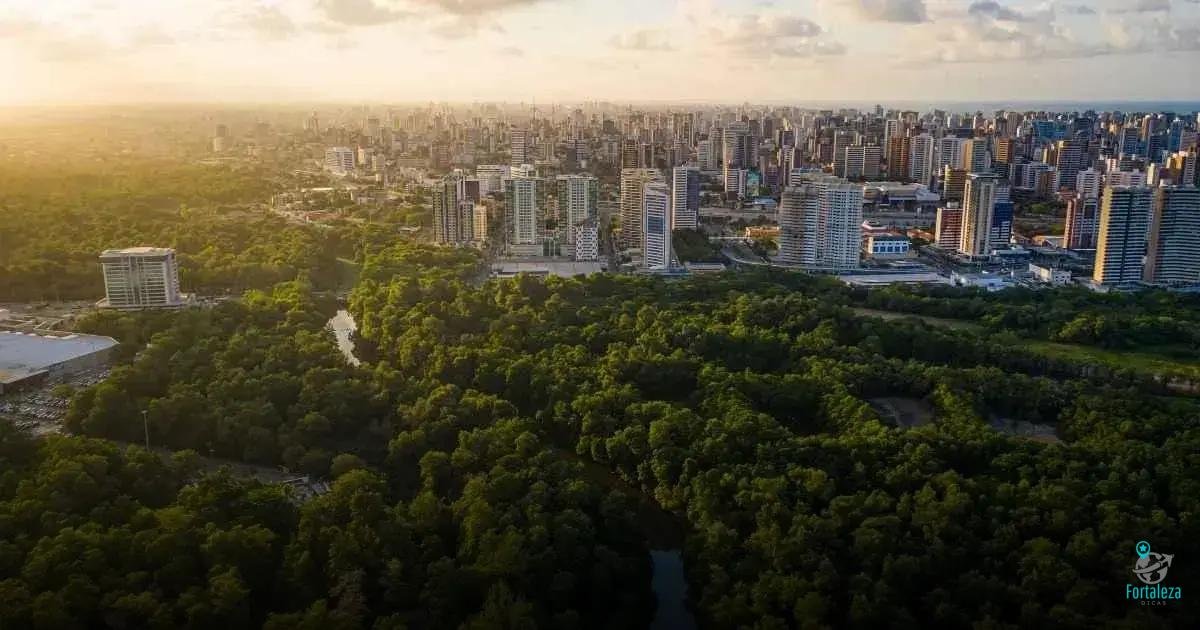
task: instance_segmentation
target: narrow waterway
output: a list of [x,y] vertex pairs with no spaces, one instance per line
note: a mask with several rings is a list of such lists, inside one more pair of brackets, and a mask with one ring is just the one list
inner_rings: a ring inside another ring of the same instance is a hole
[[327,323],[327,328],[333,332],[339,349],[351,365],[357,366],[362,363],[354,354],[355,347],[351,334],[357,330],[356,322],[348,311],[341,309]]
[[655,630],[694,630],[697,626],[694,618],[686,605],[687,588],[681,551],[677,549],[670,550],[650,550],[653,568],[652,585],[658,604],[651,628]]

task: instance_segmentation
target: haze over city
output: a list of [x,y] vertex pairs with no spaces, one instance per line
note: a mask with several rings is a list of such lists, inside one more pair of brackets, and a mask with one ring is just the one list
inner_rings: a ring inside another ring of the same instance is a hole
[[1002,102],[1103,100],[1172,101],[1200,100],[1200,84],[1193,77],[1200,60],[1200,4],[1193,0],[1008,1],[996,0],[805,0],[786,2],[735,0],[311,0],[180,2],[85,0],[9,0],[0,7],[0,81],[11,88],[0,92],[0,104],[84,104],[146,102],[420,101],[424,100],[776,102],[828,101]]

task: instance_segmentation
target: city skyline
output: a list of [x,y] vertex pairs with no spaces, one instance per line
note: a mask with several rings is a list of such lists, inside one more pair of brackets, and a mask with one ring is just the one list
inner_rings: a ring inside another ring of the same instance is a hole
[[0,9],[0,51],[9,61],[0,71],[0,80],[18,88],[0,94],[0,106],[150,102],[400,102],[441,101],[790,102],[889,102],[1200,101],[1200,85],[1182,79],[1200,60],[1200,3],[1190,0],[1071,2],[908,0],[809,0],[787,3],[711,0],[619,4],[589,0],[286,0],[247,3],[218,0],[169,6],[160,3],[69,0],[51,3],[15,0]]

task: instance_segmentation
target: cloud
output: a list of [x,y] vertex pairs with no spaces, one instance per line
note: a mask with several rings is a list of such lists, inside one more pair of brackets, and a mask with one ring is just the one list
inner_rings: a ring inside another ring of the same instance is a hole
[[774,57],[797,58],[838,55],[844,54],[847,49],[840,43],[823,37],[824,29],[812,21],[802,17],[786,15],[772,16],[757,14],[722,20],[723,25],[710,27],[709,33],[717,44],[727,51],[739,55],[763,58]]
[[920,23],[929,20],[924,0],[831,0],[833,4],[845,10],[864,21],[905,23]]
[[263,38],[275,40],[286,38],[296,33],[299,29],[290,17],[276,6],[258,6],[243,13],[240,19],[241,25]]
[[374,0],[317,0],[317,5],[328,19],[336,23],[348,26],[370,26],[384,24],[397,21],[412,16],[411,12],[399,10],[382,6]]
[[1027,21],[1028,17],[1017,11],[1008,8],[1000,4],[994,0],[977,0],[970,5],[968,9],[968,14],[974,16],[981,16],[990,18],[994,20],[1009,21]]
[[667,36],[663,31],[652,29],[642,29],[623,35],[613,36],[609,41],[610,45],[621,50],[642,51],[670,51],[674,49]]
[[1115,14],[1134,13],[1168,12],[1172,9],[1170,0],[1136,0],[1132,2],[1123,2],[1118,6],[1108,11]]
[[536,4],[543,0],[413,0],[420,4],[433,6],[449,13],[460,15],[483,15],[521,6]]
[[1064,13],[1075,15],[1096,15],[1097,11],[1093,8],[1086,5],[1079,4],[1077,5],[1065,5],[1061,7]]
[[497,53],[503,56],[512,57],[522,57],[526,54],[523,49],[513,46],[507,46],[499,49]]

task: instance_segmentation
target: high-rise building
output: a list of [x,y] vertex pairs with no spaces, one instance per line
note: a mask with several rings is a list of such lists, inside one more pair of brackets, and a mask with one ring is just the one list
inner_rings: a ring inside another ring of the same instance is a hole
[[878,177],[881,154],[880,147],[873,145],[856,145],[845,148],[844,176],[849,179],[874,179]]
[[937,152],[935,165],[937,172],[942,172],[946,166],[957,169],[967,169],[964,165],[964,153],[968,140],[951,136],[941,138],[937,142]]
[[1086,140],[1062,140],[1057,143],[1055,149],[1055,165],[1059,173],[1059,185],[1065,187],[1076,190],[1076,174],[1087,166],[1088,147]]
[[326,170],[336,174],[342,175],[353,173],[355,168],[355,152],[352,148],[346,147],[331,147],[326,149],[324,163]]
[[887,119],[884,124],[884,147],[890,147],[892,139],[898,137],[902,136],[902,121],[895,119]]
[[938,208],[935,226],[935,236],[936,244],[939,248],[950,251],[957,250],[961,242],[963,213],[961,206],[957,203],[947,203],[945,206]]
[[643,197],[645,184],[662,180],[662,174],[656,169],[623,169],[621,173],[620,194],[620,246],[625,249],[640,248],[643,244]]
[[860,259],[863,188],[862,184],[851,184],[840,178],[817,173],[804,173],[797,177],[796,185],[784,191],[779,211],[780,229],[779,260],[784,263],[840,269],[857,267]]
[[792,185],[783,191],[778,213],[780,228],[778,260],[783,264],[800,265],[816,265],[818,258],[818,219],[821,194],[824,188],[819,182],[807,179],[808,176],[796,177]]
[[894,136],[888,140],[887,149],[888,177],[893,180],[900,181],[907,179],[910,174],[909,164],[910,150],[910,138],[901,136],[899,137]]
[[700,190],[700,171],[695,167],[681,166],[673,169],[672,174],[672,221],[673,229],[697,229],[699,224]]
[[576,261],[596,261],[599,256],[599,248],[598,225],[595,220],[589,220],[572,227],[573,234],[574,256]]
[[1088,168],[1077,172],[1076,177],[1075,190],[1082,196],[1088,198],[1099,198],[1102,176],[1100,172],[1094,169]]
[[636,138],[627,138],[622,140],[621,145],[621,165],[622,169],[633,169],[640,168],[641,159],[640,150],[640,146]]
[[726,168],[725,173],[724,184],[725,194],[727,198],[742,199],[748,194],[748,170],[739,168]]
[[928,186],[931,181],[933,173],[934,147],[934,138],[928,134],[921,134],[910,139],[909,168],[909,180]]
[[433,189],[433,216],[435,241],[440,244],[461,245],[474,240],[474,203],[465,196],[464,180],[461,175],[456,173],[444,177]]
[[574,238],[577,231],[572,228],[586,222],[598,220],[598,199],[599,189],[598,180],[592,175],[561,175],[557,177],[557,193],[558,213],[562,220],[566,222],[567,228],[563,231],[569,245],[575,246]]
[[1101,285],[1122,285],[1140,282],[1143,277],[1143,258],[1146,248],[1149,222],[1152,206],[1152,189],[1140,186],[1107,186],[1104,191],[1101,204],[1101,214],[1093,281]]
[[945,166],[943,174],[943,196],[945,200],[961,202],[963,198],[968,172],[964,169],[955,168],[950,166]]
[[106,298],[99,303],[99,307],[123,310],[135,310],[177,308],[186,305],[185,296],[181,293],[175,251],[169,248],[135,247],[136,248],[105,250],[100,257],[105,282]]
[[505,186],[505,202],[509,231],[509,244],[521,253],[537,255],[542,244],[541,227],[544,218],[546,196],[542,179],[534,177],[517,176],[507,180]]
[[473,219],[474,239],[476,243],[486,243],[489,239],[489,215],[488,206],[481,203],[474,204]]
[[503,180],[509,177],[511,171],[509,165],[476,165],[476,176],[480,183],[479,185],[481,197],[485,197],[491,194],[499,194],[504,192]]
[[1112,186],[1140,187],[1148,184],[1147,174],[1142,171],[1122,171],[1109,172],[1106,176],[1106,186]]
[[720,143],[710,139],[702,140],[697,143],[697,159],[700,170],[708,172],[718,171],[720,167]]
[[648,269],[669,268],[671,264],[671,247],[672,233],[670,203],[670,190],[663,182],[651,182],[644,185],[643,194],[643,211],[642,209],[644,242],[643,249],[643,266]]
[[1168,158],[1166,166],[1167,174],[1173,184],[1184,186],[1200,186],[1200,168],[1198,168],[1198,153],[1194,151],[1180,151],[1175,153]]
[[992,245],[991,241],[992,225],[994,221],[995,202],[999,181],[998,177],[992,174],[971,173],[968,177],[964,191],[962,230],[959,251],[968,256],[977,257],[989,255]]
[[960,168],[966,169],[969,173],[986,173],[991,171],[990,156],[988,146],[988,140],[985,138],[974,138],[964,142],[962,146],[962,160]]
[[1002,164],[1011,164],[1014,156],[1014,141],[1010,138],[1000,138],[996,140],[996,149],[995,162]]
[[989,247],[993,248],[1009,244],[1012,238],[1015,209],[1013,202],[1007,199],[1000,199],[999,190],[1007,190],[1001,187],[998,191],[997,200],[994,205],[993,216],[989,237]]
[[738,121],[730,124],[723,130],[723,164],[726,169],[735,168],[748,168],[754,165],[754,147],[748,123]]
[[525,164],[532,164],[535,159],[533,149],[532,135],[529,129],[514,126],[510,128],[509,136],[510,142],[511,166],[519,166]]
[[1099,198],[1086,196],[1080,192],[1073,197],[1068,199],[1064,232],[1064,248],[1074,250],[1094,250],[1096,246],[1099,229]]
[[1144,277],[1145,282],[1168,285],[1191,285],[1200,283],[1200,189],[1193,186],[1166,186],[1155,189]]

